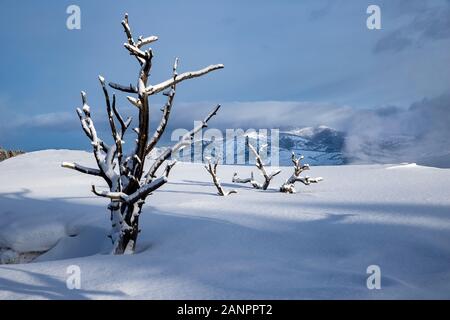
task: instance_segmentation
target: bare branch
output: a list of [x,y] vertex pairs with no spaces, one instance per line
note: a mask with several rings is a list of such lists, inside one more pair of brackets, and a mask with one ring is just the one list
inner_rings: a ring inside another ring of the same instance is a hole
[[93,168],[85,167],[76,163],[67,162],[63,162],[61,165],[61,167],[75,170],[89,175],[100,176],[101,176],[101,171],[97,169]]
[[119,112],[116,106],[116,99],[114,94],[113,96],[113,101],[112,108],[115,115],[121,126],[121,137],[123,138],[124,135],[126,131],[130,125],[132,121],[132,117],[128,117],[126,121],[125,121]]
[[137,43],[136,42],[136,47],[141,48],[141,47],[149,44],[154,42],[158,40],[158,37],[156,36],[151,36],[144,38],[141,36],[140,36]]
[[[120,136],[118,135],[114,119],[114,115],[112,109],[109,94],[107,89],[105,85],[105,79],[101,76],[99,76],[99,80],[101,84],[105,99],[108,118],[111,130],[111,133],[116,145],[117,152],[122,153],[122,140]],[[114,98],[113,104],[115,105],[115,95]],[[111,158],[114,158],[114,154],[113,157]]]
[[138,89],[134,86],[131,84],[128,86],[126,86],[119,84],[111,82],[109,82],[108,85],[112,88],[123,92],[130,93],[138,93]]
[[251,173],[251,177],[249,178],[239,178],[237,173],[234,173],[232,180],[233,183],[243,183],[241,184],[250,183],[254,189],[263,189],[263,184],[260,183],[254,179],[254,175],[252,171]]
[[[131,46],[135,46],[135,42],[132,35],[131,29],[129,25],[128,18],[128,14],[126,13],[123,21],[121,22],[127,37],[128,43]],[[136,56],[137,59],[141,65],[144,63],[144,59],[143,59],[138,56]]]
[[83,113],[81,109],[79,108],[77,108],[76,111],[78,116],[80,120],[81,125],[83,130],[89,139],[92,140],[92,135],[83,116]]
[[[78,116],[80,120],[81,125],[83,130],[87,136],[91,141],[92,142],[93,137],[91,132],[88,126],[88,121],[84,116],[84,115],[83,111],[79,108],[77,108],[76,111]],[[99,140],[100,145],[102,149],[102,151],[107,152],[107,151],[109,147],[101,140]]]
[[304,177],[299,177],[294,181],[298,181],[304,184],[305,185],[310,185],[312,183],[317,183],[321,181],[323,181],[323,179],[322,177],[312,178],[308,176]]
[[122,25],[127,36],[129,44],[132,45],[136,44],[135,43],[131,32],[131,29],[128,22],[128,13],[125,13],[124,21],[123,19],[122,21]]
[[152,86],[146,88],[146,94],[148,95],[152,95],[160,92],[170,87],[175,83],[178,83],[185,80],[202,76],[212,71],[224,68],[224,64],[218,64],[216,65],[211,65],[203,69],[196,71],[192,72],[188,72],[181,74],[174,78],[172,78],[161,83],[156,85]]
[[[109,166],[105,163],[105,159],[113,152],[115,152],[115,148],[110,147],[106,146],[102,140],[98,138],[96,130],[93,122],[91,118],[90,109],[89,105],[87,104],[87,100],[86,93],[82,91],[81,93],[83,105],[82,112],[78,107],[77,111],[81,121],[84,131],[86,127],[87,134],[91,141],[91,145],[93,146],[93,153],[102,177],[103,177],[110,187],[112,184],[112,175],[113,171],[109,170]],[[102,152],[106,152],[106,157],[103,157]],[[84,112],[84,118],[82,117]]]
[[310,166],[307,164],[301,164],[301,160],[304,158],[303,155],[297,158],[296,157],[294,152],[292,152],[292,161],[294,165],[294,173],[286,181],[280,188],[280,191],[286,193],[296,193],[295,182],[300,182],[305,185],[309,185],[312,183],[318,183],[324,179],[320,177],[316,178],[311,178],[307,176],[305,177],[298,177],[303,171],[310,170]]
[[215,115],[216,115],[221,106],[217,105],[208,115],[202,122],[202,123],[183,136],[180,141],[171,147],[166,149],[154,162],[146,175],[146,182],[151,181],[155,176],[156,172],[161,165],[165,161],[170,158],[173,153],[180,149],[190,145],[192,143],[192,139],[195,134],[204,128],[208,126],[208,121]]
[[134,203],[140,199],[145,199],[146,196],[152,192],[159,188],[167,182],[168,180],[166,176],[163,176],[159,178],[152,181],[151,183],[145,184],[141,187],[135,192],[133,194],[129,195],[126,202],[129,203]]
[[128,202],[127,201],[128,195],[122,192],[101,191],[97,191],[95,186],[93,184],[91,190],[95,195],[102,197],[108,198],[114,201]]
[[[175,81],[171,87],[169,94],[167,94],[168,98],[166,103],[163,109],[163,114],[160,123],[154,133],[148,145],[147,144],[146,154],[150,153],[156,145],[160,139],[167,125],[174,99],[176,91],[176,85]],[[173,77],[175,78],[177,75],[178,58],[176,58],[173,67]]]
[[243,179],[241,179],[237,177],[237,173],[234,174],[233,178],[233,182],[240,183],[248,183],[250,182],[254,188],[259,189],[266,190],[270,184],[271,180],[277,175],[281,172],[281,170],[277,170],[270,174],[268,174],[266,170],[262,160],[259,154],[253,146],[249,143],[248,144],[249,148],[252,153],[254,154],[256,162],[256,166],[261,172],[264,178],[264,183],[260,183],[255,180],[254,181],[253,173],[252,171],[251,178]]
[[114,201],[124,202],[128,204],[132,204],[136,203],[139,199],[143,199],[149,194],[157,189],[167,182],[167,178],[168,177],[164,176],[154,180],[150,184],[145,184],[141,187],[135,192],[129,195],[125,193],[121,192],[101,191],[97,191],[94,185],[92,185],[92,192],[98,196],[108,198]]
[[215,109],[212,110],[203,121],[203,128],[207,127],[207,124],[212,117],[216,115],[217,115],[217,113],[221,106],[219,103],[215,108]]
[[129,96],[126,97],[129,102],[139,109],[143,106],[142,105],[140,101],[140,100],[137,99],[133,97]]
[[[119,164],[119,168],[120,174],[123,174],[122,165],[123,150],[122,145],[124,144],[123,137],[127,127],[119,113],[116,107],[116,102],[115,95],[113,95],[113,102],[111,107],[111,104],[109,94],[105,84],[105,79],[101,76],[99,76],[99,80],[101,84],[105,99],[108,119],[110,125],[112,137],[116,147],[108,149],[105,157],[106,167],[104,171],[111,181],[116,180],[120,181],[120,179],[116,179],[114,169],[109,169],[114,166],[115,157],[117,154],[117,160]],[[119,134],[117,131],[114,116],[116,116],[121,126],[121,130]],[[121,191],[122,188],[119,182],[119,190]]]
[[125,43],[124,46],[130,53],[130,54],[135,55],[135,56],[144,60],[148,58],[148,57],[147,53],[141,50],[137,47],[133,45],[128,44],[130,43]]
[[172,168],[174,167],[177,162],[177,160],[172,161],[171,163],[167,164],[164,175],[165,176],[168,178]]
[[218,191],[218,195],[223,196],[227,196],[230,194],[237,193],[237,191],[235,190],[225,191],[221,185],[220,180],[217,176],[217,168],[219,160],[217,159],[215,164],[213,166],[210,159],[208,159],[208,165],[205,165],[206,170],[209,172],[212,177],[214,185],[215,185]]

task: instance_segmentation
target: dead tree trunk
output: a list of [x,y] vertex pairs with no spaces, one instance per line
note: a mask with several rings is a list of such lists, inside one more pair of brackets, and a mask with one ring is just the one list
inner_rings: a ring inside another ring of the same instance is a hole
[[[92,185],[92,192],[101,197],[109,198],[112,228],[109,236],[113,242],[113,254],[133,253],[135,249],[139,230],[139,218],[147,196],[166,183],[170,171],[175,163],[168,164],[164,172],[158,178],[156,174],[158,169],[165,161],[169,159],[172,153],[190,144],[194,134],[206,126],[208,122],[217,112],[220,106],[216,107],[203,121],[200,125],[187,134],[175,145],[156,159],[148,172],[144,174],[144,166],[147,156],[157,144],[166,128],[173,103],[177,84],[185,80],[202,76],[212,71],[224,68],[221,64],[209,66],[198,71],[177,74],[178,59],[176,59],[173,68],[173,77],[156,85],[149,85],[148,80],[152,66],[153,52],[151,48],[146,50],[142,48],[158,40],[157,36],[139,37],[136,41],[133,37],[126,14],[122,24],[128,41],[123,45],[138,62],[140,67],[136,86],[131,85],[126,86],[114,83],[109,83],[109,87],[135,96],[127,96],[128,101],[138,109],[139,118],[137,127],[133,129],[137,136],[134,147],[129,154],[125,154],[123,149],[124,135],[131,123],[131,118],[124,120],[117,107],[115,94],[111,99],[103,77],[99,76],[106,103],[107,112],[113,142],[110,146],[98,137],[91,115],[91,110],[87,103],[86,94],[82,92],[83,107],[77,109],[82,128],[92,144],[93,152],[98,168],[89,168],[76,163],[63,162],[62,167],[73,169],[83,173],[104,178],[109,190],[99,190]],[[149,116],[150,112],[149,97],[166,90],[167,101],[162,110],[163,114],[160,122],[153,135],[149,136]]]
[[237,183],[250,183],[254,188],[258,189],[267,190],[268,186],[269,186],[272,179],[281,172],[281,170],[277,170],[269,175],[265,168],[262,160],[259,154],[253,146],[248,142],[248,146],[252,153],[254,154],[256,162],[256,167],[260,170],[263,177],[264,177],[264,181],[262,184],[254,179],[253,171],[251,174],[251,177],[249,178],[242,179],[238,177],[237,173],[234,173],[232,180],[232,182]]
[[205,167],[208,172],[212,177],[213,182],[216,187],[218,191],[218,195],[223,196],[227,196],[230,194],[237,193],[237,191],[235,190],[225,191],[221,185],[220,180],[217,176],[217,168],[219,160],[217,159],[213,166],[210,159],[207,159],[208,163]]
[[280,191],[286,193],[295,193],[296,191],[295,186],[295,182],[300,182],[305,185],[309,185],[312,183],[318,183],[324,179],[320,177],[315,178],[311,178],[308,176],[304,177],[300,177],[300,175],[303,171],[310,170],[309,164],[301,164],[301,160],[305,157],[301,156],[298,159],[293,152],[292,154],[292,161],[294,165],[294,172],[289,179],[287,179],[285,183],[280,187]]

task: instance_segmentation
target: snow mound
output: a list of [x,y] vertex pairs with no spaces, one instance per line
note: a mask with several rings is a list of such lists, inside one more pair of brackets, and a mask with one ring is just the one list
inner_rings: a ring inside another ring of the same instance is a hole
[[401,169],[416,168],[421,167],[414,163],[401,163],[400,165],[390,166],[385,169],[389,169],[387,170],[395,169]]

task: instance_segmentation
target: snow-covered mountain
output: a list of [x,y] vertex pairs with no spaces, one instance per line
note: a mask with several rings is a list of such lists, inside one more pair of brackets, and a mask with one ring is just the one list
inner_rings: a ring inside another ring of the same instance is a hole
[[[308,127],[299,129],[285,130],[279,132],[279,165],[286,166],[291,165],[291,155],[294,151],[297,155],[302,154],[305,158],[304,162],[313,165],[341,165],[347,163],[343,153],[345,134],[329,127],[322,126],[316,127]],[[263,130],[262,131],[246,132],[232,140],[218,140],[214,143],[219,143],[223,149],[221,158],[226,159],[226,150],[231,150],[235,160],[241,158],[245,159],[245,165],[250,163],[249,151],[246,147],[246,139],[254,146],[260,146],[267,144],[267,152],[270,157],[272,146],[271,141],[270,132],[266,135]],[[190,151],[185,149],[180,155],[179,160],[187,162],[191,162],[194,159],[201,160],[201,153],[195,157],[195,152],[201,150],[205,150],[212,141],[204,141],[195,141]],[[154,149],[151,158],[155,158],[164,148]],[[239,161],[238,164],[244,164]]]
[[[376,135],[368,136],[364,133],[358,134],[344,132],[325,126],[292,128],[279,131],[279,160],[276,165],[286,166],[291,165],[291,153],[304,155],[304,162],[313,166],[328,165],[358,164],[415,162],[421,165],[444,168],[450,168],[450,150],[443,149],[437,151],[430,146],[427,150],[417,149],[417,137],[410,135]],[[270,131],[259,130],[252,132],[242,132],[241,136],[232,140],[218,140],[214,142],[222,143],[223,153],[222,159],[227,159],[226,150],[233,150],[234,159],[245,159],[245,162],[231,162],[231,164],[250,164],[249,150],[246,146],[246,139],[254,146],[260,146],[267,143],[268,163],[272,149]],[[194,142],[196,149],[192,146],[191,150],[183,150],[180,160],[190,162],[195,158],[197,163],[202,161],[200,150],[207,148],[212,141],[205,140]],[[153,157],[160,153],[165,148],[161,148],[154,151]],[[197,149],[197,156],[193,155]]]
[[290,163],[291,153],[302,154],[306,157],[304,161],[312,165],[340,165],[346,163],[343,149],[344,149],[345,134],[329,127],[323,126],[319,126],[317,127],[308,127],[300,129],[296,129],[280,132],[280,163],[283,165],[287,165]]

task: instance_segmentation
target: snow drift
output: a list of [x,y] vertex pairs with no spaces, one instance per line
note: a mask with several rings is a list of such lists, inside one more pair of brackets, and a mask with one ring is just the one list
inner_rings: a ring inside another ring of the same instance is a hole
[[[381,165],[314,167],[314,175],[325,177],[325,182],[310,187],[298,186],[298,194],[288,195],[278,192],[278,188],[292,173],[292,167],[281,168],[283,173],[275,177],[268,191],[230,183],[234,171],[249,175],[254,167],[221,166],[218,174],[224,187],[236,189],[239,193],[229,197],[219,197],[209,175],[201,164],[180,163],[175,166],[167,184],[150,196],[141,217],[142,232],[136,255],[114,256],[106,254],[112,247],[106,235],[109,230],[109,218],[103,209],[107,201],[90,193],[90,183],[102,184],[96,177],[85,176],[59,168],[62,160],[70,160],[93,166],[91,155],[82,151],[48,150],[19,156],[0,163],[0,249],[18,253],[40,252],[34,263],[0,265],[0,299],[204,299],[285,299],[348,298],[352,299],[397,298],[450,298],[450,170],[423,167],[416,165]],[[368,290],[366,286],[368,265],[380,265],[382,275],[381,290]],[[75,264],[81,268],[81,290],[70,290],[66,288],[67,268]],[[121,270],[130,269],[125,278]]]

